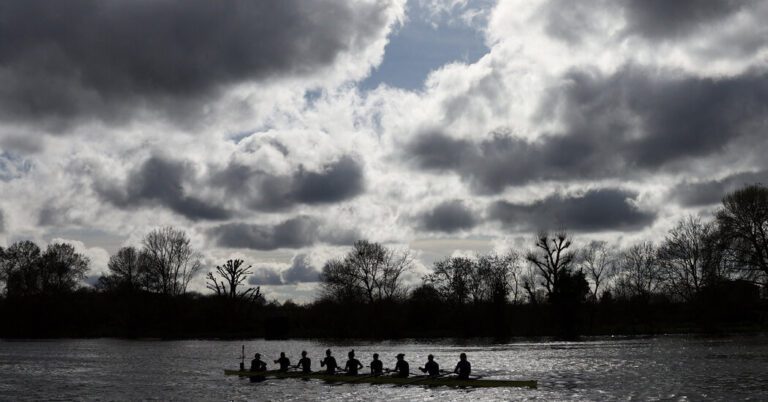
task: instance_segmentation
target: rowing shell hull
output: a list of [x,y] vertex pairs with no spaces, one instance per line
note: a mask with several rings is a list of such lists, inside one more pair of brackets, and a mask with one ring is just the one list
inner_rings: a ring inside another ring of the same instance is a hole
[[538,383],[534,380],[508,380],[476,379],[460,380],[454,377],[450,378],[438,377],[439,378],[419,377],[412,377],[404,378],[385,375],[377,376],[373,377],[364,375],[353,376],[347,375],[332,375],[321,372],[306,373],[296,372],[287,372],[275,371],[257,372],[234,370],[224,370],[225,375],[232,375],[244,377],[294,378],[303,379],[315,379],[333,382],[406,385],[429,386],[468,387],[478,388],[499,387],[519,387],[536,388]]

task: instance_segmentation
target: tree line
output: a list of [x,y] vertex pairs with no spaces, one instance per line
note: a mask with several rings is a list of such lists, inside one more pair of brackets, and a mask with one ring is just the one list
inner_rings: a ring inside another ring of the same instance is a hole
[[[0,250],[0,317],[18,324],[13,336],[35,336],[38,330],[50,335],[84,333],[102,336],[187,335],[193,332],[206,335],[297,336],[471,336],[495,334],[537,335],[556,334],[570,337],[580,332],[597,333],[654,331],[698,320],[713,323],[724,320],[766,327],[766,303],[757,296],[758,287],[768,282],[768,187],[752,184],[727,195],[712,219],[684,216],[659,242],[646,241],[623,248],[594,240],[578,248],[569,232],[541,232],[531,241],[530,248],[469,256],[454,256],[435,261],[419,283],[409,289],[406,278],[414,275],[414,258],[409,250],[391,248],[365,240],[356,241],[347,255],[327,261],[321,268],[319,298],[310,304],[266,302],[260,288],[247,286],[251,266],[235,258],[206,271],[199,251],[195,250],[185,232],[168,226],[150,231],[137,246],[123,247],[110,257],[107,271],[92,287],[82,286],[91,261],[68,243],[52,243],[42,250],[32,241],[20,241]],[[187,292],[191,279],[204,273],[209,294]],[[54,311],[59,313],[43,325],[35,320]],[[92,317],[82,317],[83,307],[95,312]]]

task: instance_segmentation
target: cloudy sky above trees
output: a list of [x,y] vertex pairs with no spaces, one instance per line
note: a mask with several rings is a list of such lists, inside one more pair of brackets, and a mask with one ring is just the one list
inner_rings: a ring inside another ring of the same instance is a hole
[[[453,254],[528,247],[534,231],[567,228],[578,240],[603,239],[622,246],[643,239],[658,239],[685,213],[709,215],[724,193],[747,183],[768,182],[768,24],[768,1],[558,0],[541,1],[441,0],[284,0],[277,2],[179,0],[85,1],[7,0],[0,3],[0,242],[69,240],[92,259],[91,277],[105,271],[108,256],[124,245],[138,244],[151,228],[169,224],[186,230],[210,267],[233,257],[245,258],[257,271],[249,280],[271,297],[304,301],[313,298],[318,269],[327,258],[343,255],[355,239],[363,238],[397,247],[410,247],[418,259],[415,279],[437,258]],[[191,287],[203,290],[202,275]]]

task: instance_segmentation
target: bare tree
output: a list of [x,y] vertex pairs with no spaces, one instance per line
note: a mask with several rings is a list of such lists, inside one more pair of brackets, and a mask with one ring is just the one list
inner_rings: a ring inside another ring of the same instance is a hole
[[100,277],[98,287],[105,289],[118,289],[137,290],[146,286],[146,254],[132,246],[123,247],[110,257],[108,264],[109,275]]
[[572,243],[565,231],[558,233],[551,237],[547,232],[541,232],[537,235],[535,246],[537,250],[529,252],[526,256],[526,260],[533,264],[538,270],[539,275],[543,278],[544,282],[542,284],[545,288],[549,298],[558,288],[558,282],[562,272],[568,270],[574,261],[574,254],[568,250]]
[[355,243],[352,249],[343,260],[331,260],[326,263],[320,278],[325,296],[338,300],[361,299],[371,303],[404,297],[407,292],[402,283],[402,275],[411,268],[413,259],[409,252],[388,249],[380,244],[361,240]]
[[714,223],[705,223],[699,218],[692,216],[687,216],[679,221],[675,227],[670,230],[664,241],[658,250],[658,261],[663,270],[663,274],[670,291],[685,301],[690,301],[707,285],[715,283],[720,275],[719,265],[720,261],[716,252],[717,246],[711,242],[716,229]]
[[496,303],[506,303],[511,292],[515,303],[518,299],[519,287],[519,255],[513,251],[503,255],[493,254],[481,255],[477,257],[476,264],[477,277],[479,277],[480,289],[478,297],[474,297],[475,301],[490,301]]
[[727,195],[722,202],[722,206],[717,213],[717,222],[728,246],[729,254],[733,264],[746,272],[748,277],[755,279],[762,277],[763,282],[768,285],[768,187],[758,184],[745,187]]
[[592,283],[591,298],[594,302],[599,299],[601,286],[615,274],[616,257],[609,249],[605,241],[591,241],[585,248],[581,250],[579,258],[581,270],[585,273],[588,280]]
[[444,299],[457,304],[464,304],[468,300],[470,296],[472,277],[475,266],[474,260],[464,257],[451,257],[440,261],[434,262],[433,271],[434,272],[424,277],[425,282],[432,285],[441,295]]
[[88,257],[76,252],[74,248],[71,244],[61,243],[49,244],[41,257],[40,278],[41,290],[46,293],[68,292],[74,290],[78,285],[81,280],[85,279],[85,274],[88,270],[90,261]]
[[21,296],[40,292],[41,288],[39,273],[39,269],[41,254],[40,248],[32,241],[25,240],[14,243],[3,251],[2,255],[0,255],[0,278],[3,282],[7,296]]
[[538,269],[533,263],[528,263],[521,275],[521,280],[520,278],[521,285],[526,294],[528,298],[528,302],[532,304],[536,304],[539,302],[538,293],[539,289],[538,280],[538,275],[537,273]]
[[224,264],[216,267],[216,274],[222,279],[218,280],[212,271],[207,273],[207,282],[206,287],[214,292],[219,296],[224,296],[231,299],[255,300],[261,298],[260,287],[253,288],[253,287],[238,291],[238,287],[246,280],[248,275],[252,273],[250,270],[251,266],[243,267],[244,261],[239,259],[232,260],[230,259]]
[[645,242],[632,246],[623,252],[621,258],[619,259],[620,277],[616,287],[617,292],[620,296],[631,297],[635,296],[647,298],[654,293],[658,291],[662,283],[663,278],[658,266],[655,246],[650,242]]
[[147,273],[150,281],[151,289],[159,293],[171,295],[177,295],[185,293],[190,280],[199,273],[202,267],[200,253],[192,249],[190,241],[185,232],[171,227],[165,227],[154,230],[146,235],[143,241],[144,251],[147,256]]

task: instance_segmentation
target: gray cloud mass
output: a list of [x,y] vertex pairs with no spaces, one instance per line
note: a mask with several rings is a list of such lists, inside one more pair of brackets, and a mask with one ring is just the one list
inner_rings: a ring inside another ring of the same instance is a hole
[[574,70],[563,76],[561,84],[542,100],[538,118],[541,122],[559,120],[564,128],[563,132],[545,133],[533,142],[500,133],[477,142],[454,138],[434,129],[421,134],[406,147],[406,157],[416,166],[426,170],[455,172],[471,184],[476,193],[496,194],[508,187],[549,180],[559,181],[625,177],[636,174],[658,172],[663,168],[672,171],[684,161],[709,156],[723,151],[731,141],[743,136],[757,135],[768,126],[763,117],[768,111],[768,75],[749,73],[731,78],[709,79],[681,76],[673,71],[657,71],[629,64],[611,76],[592,71]]
[[142,165],[130,173],[124,187],[98,181],[93,188],[105,200],[120,208],[135,208],[148,205],[159,205],[167,208],[191,220],[221,220],[231,218],[231,213],[226,209],[185,193],[185,184],[191,182],[192,176],[192,166],[183,162],[168,159],[158,156],[151,156]]
[[673,197],[679,201],[683,206],[702,206],[711,205],[719,203],[726,194],[734,191],[744,186],[759,183],[764,184],[768,184],[768,171],[763,170],[755,172],[744,172],[731,175],[719,180],[709,180],[694,182],[686,181],[676,187],[673,191]]
[[302,283],[314,283],[319,281],[320,271],[311,265],[306,254],[298,254],[293,257],[289,268],[281,271],[276,268],[270,267],[260,267],[255,270],[253,275],[249,276],[248,283],[251,285],[269,285],[273,286],[284,285],[292,285]]
[[257,167],[234,162],[212,174],[210,181],[212,185],[222,187],[231,195],[243,199],[252,210],[269,211],[288,209],[297,204],[322,204],[335,203],[353,198],[365,191],[365,180],[363,166],[352,156],[344,156],[338,160],[329,163],[316,173],[302,168],[290,175],[276,175],[264,172]]
[[269,2],[238,0],[219,2],[203,0],[121,0],[52,2],[43,0],[9,0],[0,2],[0,88],[0,117],[6,120],[31,122],[53,120],[61,124],[80,118],[93,118],[115,122],[130,116],[130,110],[141,106],[188,114],[198,100],[204,101],[229,85],[278,76],[310,74],[334,61],[340,53],[361,49],[377,38],[388,23],[385,3],[355,3],[338,0],[319,0],[308,2],[296,0]]
[[478,221],[473,212],[468,208],[459,200],[444,201],[431,210],[421,213],[417,219],[421,228],[430,231],[451,233],[466,229],[470,229],[476,225]]
[[360,237],[358,233],[352,229],[338,230],[333,230],[321,224],[320,220],[310,217],[301,215],[274,225],[241,223],[237,222],[224,224],[208,229],[208,238],[221,247],[236,248],[243,248],[259,250],[273,250],[283,248],[298,248],[307,247],[318,243],[341,244],[350,244]]
[[611,230],[637,230],[651,224],[655,219],[655,214],[638,210],[632,202],[638,194],[619,189],[606,188],[590,190],[581,195],[573,196],[565,196],[558,193],[529,204],[519,204],[502,201],[495,202],[489,208],[488,214],[491,219],[497,220],[507,227],[524,230],[551,230],[564,228],[568,230],[588,232],[595,232]]

